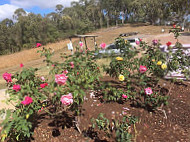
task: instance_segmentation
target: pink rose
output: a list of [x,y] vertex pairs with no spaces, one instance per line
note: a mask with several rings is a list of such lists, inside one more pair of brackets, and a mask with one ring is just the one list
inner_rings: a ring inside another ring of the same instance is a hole
[[128,96],[124,94],[123,93],[122,98],[127,99],[128,97]]
[[15,90],[17,92],[21,90],[21,86],[19,85],[13,85],[13,90]]
[[59,74],[55,75],[55,82],[60,85],[65,85],[68,77],[63,73],[64,74]]
[[139,71],[141,72],[139,73],[143,73],[147,71],[147,70],[146,66],[144,66],[140,65]]
[[21,102],[21,104],[26,105],[31,104],[33,101],[31,97],[27,96],[26,96],[24,101]]
[[106,45],[106,43],[101,43],[100,46],[102,49],[105,49]]
[[70,62],[70,65],[74,65],[74,62]]
[[20,67],[22,68],[24,66],[21,62]]
[[45,77],[44,79],[43,75],[40,79],[43,81],[45,81]]
[[11,73],[7,73],[7,72],[3,74],[3,78],[9,83],[10,82],[12,82],[12,77],[11,79],[12,74]]
[[48,83],[42,83],[44,84],[40,84],[41,89],[42,88],[46,88],[44,87],[48,86]]
[[136,40],[136,44],[139,45],[140,43],[140,41]]
[[43,45],[40,43],[36,43],[36,47],[39,47]]
[[151,88],[149,87],[147,88],[145,88],[145,94],[147,95],[151,95],[153,92]]
[[71,68],[74,68],[74,62],[70,62]]
[[63,71],[64,74],[67,74],[68,72],[68,70]]
[[155,40],[152,40],[153,45],[157,45],[158,44],[158,40],[154,39]]
[[74,68],[74,65],[71,65],[71,68]]
[[80,47],[83,47],[83,42],[79,42]]
[[67,94],[69,95],[62,95],[61,100],[62,104],[66,105],[67,106],[73,103],[73,97],[71,93]]

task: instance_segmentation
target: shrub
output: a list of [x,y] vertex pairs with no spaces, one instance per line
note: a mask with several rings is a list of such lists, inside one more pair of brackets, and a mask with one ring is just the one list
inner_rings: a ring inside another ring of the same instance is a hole
[[[55,118],[63,114],[61,113],[68,110],[74,111],[76,117],[80,114],[81,108],[81,104],[83,103],[87,90],[91,89],[91,90],[95,89],[96,83],[99,82],[100,71],[94,59],[92,59],[93,54],[89,51],[85,54],[77,52],[72,56],[63,55],[60,57],[64,58],[64,62],[62,63],[52,61],[51,58],[53,54],[49,49],[44,49],[40,51],[41,55],[46,57],[45,61],[49,69],[49,76],[45,77],[40,76],[35,72],[39,69],[28,68],[30,69],[22,68],[22,72],[18,72],[13,75],[6,73],[3,76],[7,82],[8,88],[7,92],[10,94],[10,98],[6,101],[9,103],[13,103],[15,106],[15,110],[6,110],[6,117],[1,126],[3,127],[2,134],[2,142],[7,138],[13,141],[19,141],[28,139],[32,136],[33,132],[34,123],[36,120],[39,113],[42,109],[48,113],[51,117]],[[54,111],[50,111],[52,108]]]

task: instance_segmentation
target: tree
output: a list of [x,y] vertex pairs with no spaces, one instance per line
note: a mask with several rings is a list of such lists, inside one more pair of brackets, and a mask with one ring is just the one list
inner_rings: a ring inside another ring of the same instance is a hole
[[183,23],[184,25],[187,16],[188,16],[190,12],[190,7],[189,9],[190,5],[190,0],[169,0],[169,3],[173,13],[178,20],[179,23]]
[[59,4],[57,5],[56,6],[56,12],[60,14],[61,14],[62,11],[64,7],[62,6],[64,5]]
[[20,8],[16,9],[14,13],[13,18],[17,20],[18,18],[22,16],[26,16],[26,13],[23,8]]
[[14,26],[12,25],[14,24],[13,21],[10,19],[7,18],[5,19],[1,22],[2,25],[6,25],[8,27]]

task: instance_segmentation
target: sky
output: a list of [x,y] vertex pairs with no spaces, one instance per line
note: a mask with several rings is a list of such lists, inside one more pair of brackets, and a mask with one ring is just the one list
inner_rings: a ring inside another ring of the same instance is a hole
[[26,12],[32,12],[36,14],[41,14],[43,16],[48,13],[55,11],[55,7],[57,4],[61,4],[65,7],[69,7],[71,2],[74,1],[79,1],[77,0],[0,0],[0,21],[1,21],[6,18],[12,19],[12,17],[14,13],[15,10],[19,8],[23,8]]

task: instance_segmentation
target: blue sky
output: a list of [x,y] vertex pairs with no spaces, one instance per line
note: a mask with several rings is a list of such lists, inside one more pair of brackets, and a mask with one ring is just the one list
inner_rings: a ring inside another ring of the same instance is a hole
[[8,18],[12,19],[12,15],[13,15],[15,10],[19,8],[23,8],[24,10],[28,12],[32,12],[36,14],[41,14],[43,16],[45,14],[49,13],[53,11],[55,11],[55,7],[57,4],[61,4],[65,7],[69,7],[71,2],[72,1],[77,1],[79,0],[0,0],[0,21],[6,18]]

